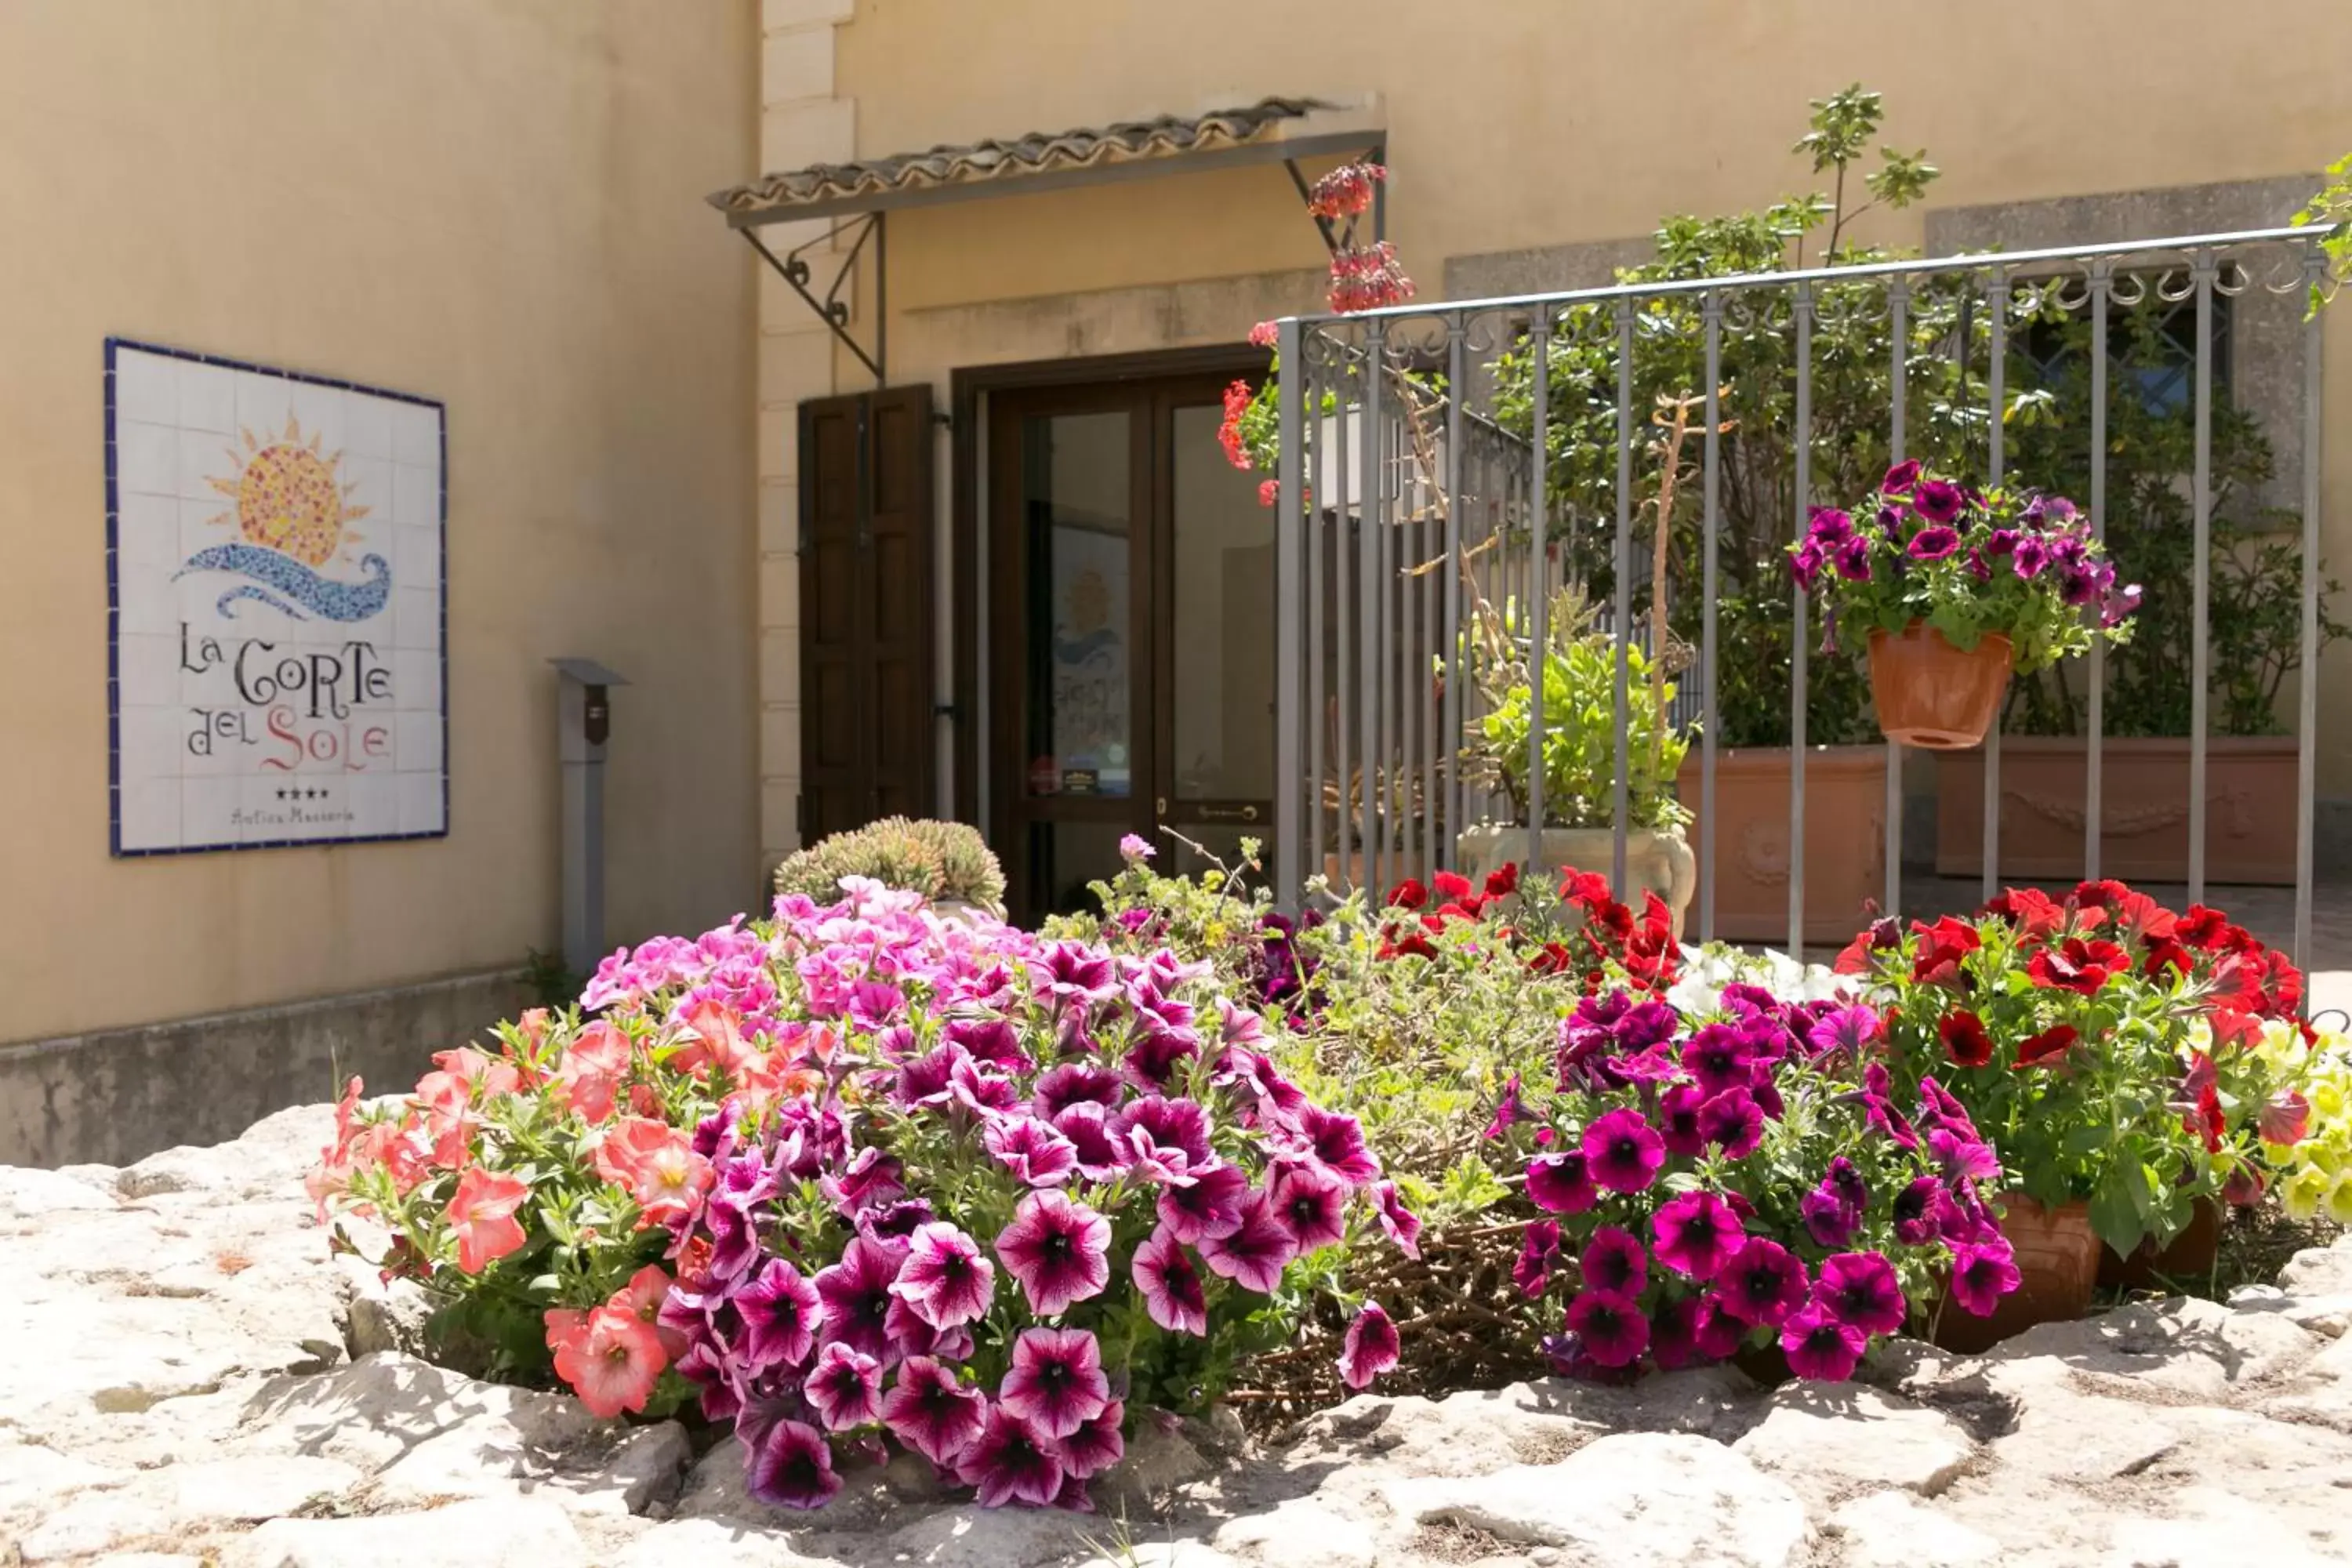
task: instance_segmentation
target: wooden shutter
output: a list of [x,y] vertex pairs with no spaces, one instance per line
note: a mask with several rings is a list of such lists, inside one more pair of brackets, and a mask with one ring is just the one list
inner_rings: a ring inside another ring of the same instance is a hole
[[799,409],[803,843],[892,814],[928,816],[934,801],[935,730],[932,696],[933,574],[930,395],[927,384],[804,402]]

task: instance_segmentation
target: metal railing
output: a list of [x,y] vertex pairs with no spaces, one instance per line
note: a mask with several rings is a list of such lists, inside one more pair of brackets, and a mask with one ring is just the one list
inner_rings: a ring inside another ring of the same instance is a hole
[[[1284,319],[1279,325],[1275,889],[1292,907],[1318,870],[1377,888],[1452,866],[1462,829],[1511,809],[1465,775],[1462,740],[1486,710],[1465,671],[1469,623],[1507,624],[1525,647],[1545,647],[1550,596],[1571,584],[1605,592],[1599,626],[1637,628],[1636,645],[1651,648],[1653,626],[1699,623],[1685,690],[1696,697],[1700,940],[1715,935],[1722,606],[1727,578],[1743,590],[1737,634],[1753,642],[1786,636],[1790,950],[1804,947],[1806,755],[1816,615],[1779,554],[1814,503],[1850,504],[1857,495],[1826,488],[1915,455],[1991,485],[2004,479],[2021,433],[2045,452],[2070,452],[2094,531],[2106,539],[2116,339],[2148,345],[2152,315],[2193,316],[2189,406],[2166,412],[2194,451],[2171,486],[2190,517],[2189,896],[2204,896],[2217,351],[2241,359],[2226,387],[2249,380],[2248,356],[2263,353],[2286,405],[2256,422],[2289,455],[2263,497],[2231,494],[2227,505],[2300,512],[2294,956],[2308,960],[2311,936],[2320,567],[2321,321],[2305,303],[2328,282],[2315,229],[2284,229],[1632,284],[1542,295]],[[1662,394],[1685,405],[1695,475],[1669,524],[1697,542],[1696,568],[1678,554],[1667,604],[1651,606],[1635,533],[1663,468]],[[2107,656],[2093,649],[2077,720],[2087,746],[2084,875],[2099,875]],[[1627,732],[1630,659],[1615,641],[1612,878],[1624,890],[1629,835]],[[1902,911],[1902,750],[1887,742],[1884,910]],[[2001,805],[2000,723],[1983,744],[1983,889],[1997,891]],[[1544,820],[1544,703],[1533,701],[1524,815],[1532,859]],[[2268,313],[2217,347],[2217,309]],[[2121,574],[2133,577],[2128,525],[2113,542]],[[2088,382],[2068,405],[2051,363]],[[1742,646],[1738,669],[1748,674],[1770,650]],[[1768,627],[1756,606],[1768,584],[1778,606]]]

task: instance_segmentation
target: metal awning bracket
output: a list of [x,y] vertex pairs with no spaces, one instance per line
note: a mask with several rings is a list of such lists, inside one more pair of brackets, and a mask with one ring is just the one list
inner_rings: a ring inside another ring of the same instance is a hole
[[[847,222],[834,224],[825,232],[779,256],[751,226],[737,230],[822,321],[830,333],[873,374],[877,388],[887,384],[886,365],[887,305],[886,213],[876,209]],[[849,302],[843,298],[869,238],[875,248],[874,347],[870,354],[848,330],[853,314]],[[844,234],[854,231],[856,236],[822,298],[813,291],[814,269],[805,254],[821,246],[831,246]]]

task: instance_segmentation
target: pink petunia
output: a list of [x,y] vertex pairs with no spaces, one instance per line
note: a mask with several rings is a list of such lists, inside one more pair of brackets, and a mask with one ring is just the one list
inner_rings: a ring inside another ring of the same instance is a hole
[[1110,1399],[1096,1415],[1055,1442],[1055,1452],[1066,1476],[1073,1481],[1083,1481],[1117,1465],[1125,1454],[1121,1429],[1124,1417],[1124,1402]]
[[830,1445],[823,1434],[802,1423],[785,1419],[761,1432],[747,1460],[747,1490],[754,1500],[771,1506],[808,1511],[823,1507],[841,1490],[842,1479],[833,1468]]
[[841,1431],[878,1422],[882,1415],[881,1366],[878,1361],[837,1342],[824,1345],[803,1386],[803,1396],[828,1429]]
[[947,1330],[984,1317],[992,1299],[995,1269],[975,1241],[951,1223],[935,1222],[919,1226],[910,1239],[908,1254],[888,1290],[932,1329]]
[[1023,1199],[1013,1220],[995,1241],[998,1257],[1026,1294],[1033,1312],[1041,1317],[1057,1316],[1074,1303],[1099,1294],[1108,1283],[1111,1224],[1099,1214],[1055,1189],[1034,1190]]
[[1349,1191],[1343,1184],[1313,1166],[1300,1165],[1282,1170],[1269,1184],[1267,1198],[1269,1212],[1290,1235],[1295,1252],[1301,1256],[1343,1241],[1346,1234],[1345,1215]]
[[1103,1369],[1099,1344],[1088,1331],[1034,1328],[1023,1331],[1015,1341],[999,1394],[1001,1405],[1055,1441],[1067,1437],[1101,1414],[1109,1402],[1109,1384]]
[[965,1447],[978,1436],[986,1419],[987,1403],[983,1394],[961,1384],[953,1369],[929,1357],[911,1356],[899,1366],[895,1385],[884,1398],[881,1410],[883,1423],[902,1444],[944,1468],[952,1468]]
[[1204,1240],[1199,1248],[1212,1271],[1259,1294],[1272,1294],[1279,1284],[1283,1271],[1297,1256],[1296,1237],[1274,1211],[1265,1193],[1255,1194],[1244,1208],[1242,1223],[1231,1235]]
[[1170,1331],[1206,1336],[1208,1325],[1205,1289],[1196,1267],[1171,1229],[1164,1224],[1136,1249],[1129,1268],[1134,1285],[1143,1295],[1148,1313],[1155,1323]]
[[958,1468],[964,1480],[977,1489],[981,1506],[995,1509],[1015,1501],[1043,1508],[1053,1504],[1066,1479],[1051,1438],[1000,1404],[989,1411],[982,1428],[960,1457]]
[[1399,1333],[1384,1310],[1375,1303],[1367,1303],[1358,1311],[1345,1333],[1339,1366],[1343,1380],[1349,1388],[1360,1391],[1383,1373],[1396,1367],[1402,1355]]

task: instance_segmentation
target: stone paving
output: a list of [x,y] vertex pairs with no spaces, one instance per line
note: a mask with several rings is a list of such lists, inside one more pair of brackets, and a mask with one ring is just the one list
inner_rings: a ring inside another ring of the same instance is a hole
[[2276,1285],[2241,1289],[2229,1305],[2172,1298],[2034,1331],[1978,1359],[1895,1342],[1852,1384],[1760,1386],[1728,1366],[1657,1376],[1623,1390],[1547,1381],[1431,1399],[1362,1395],[1258,1447],[1230,1423],[1143,1423],[1123,1465],[1095,1482],[1099,1514],[981,1510],[941,1490],[919,1461],[852,1465],[835,1503],[818,1515],[773,1512],[746,1497],[738,1449],[667,1422],[626,1428],[593,1420],[571,1397],[486,1384],[415,1357],[422,1300],[351,1259],[331,1260],[299,1176],[331,1128],[323,1105],[273,1115],[231,1145],[167,1151],[126,1169],[0,1170],[0,1339],[13,1352],[0,1381],[0,1563],[151,1568],[2307,1568],[2352,1563],[2352,1239],[2298,1255]]

